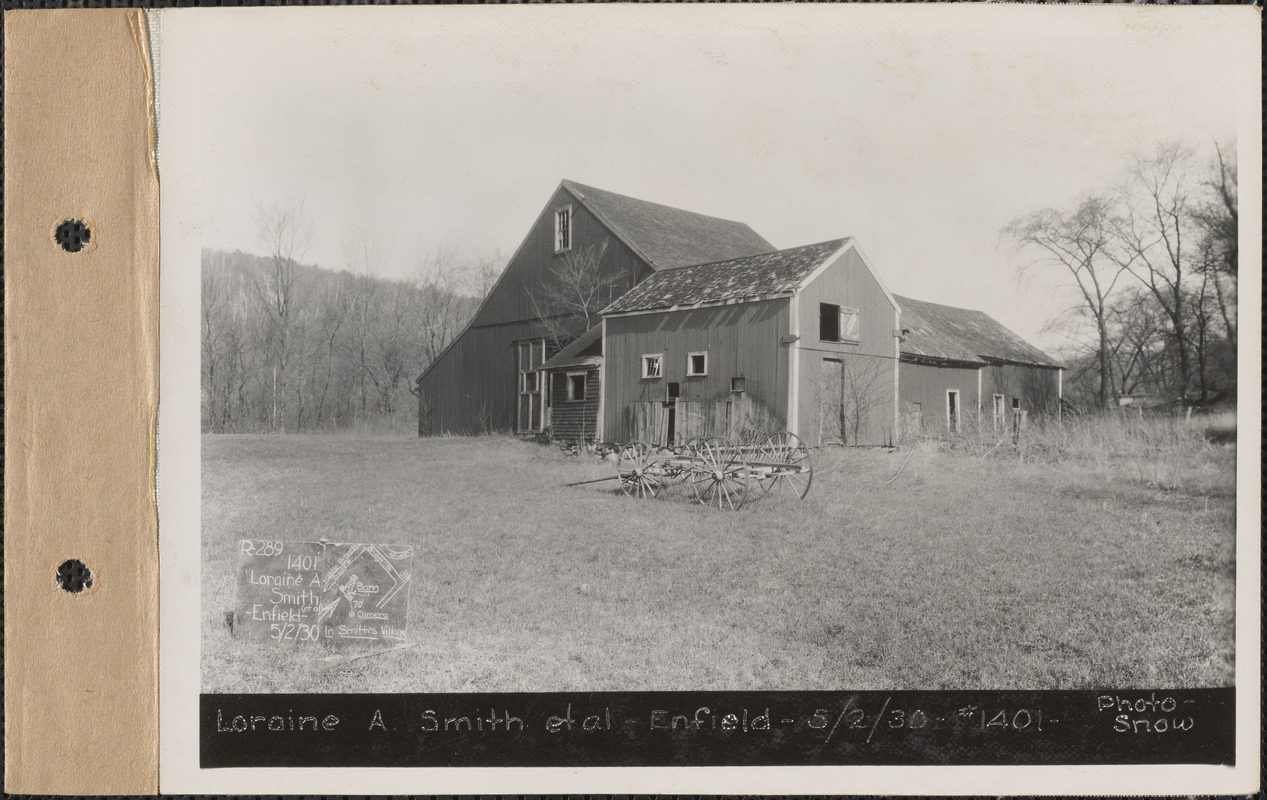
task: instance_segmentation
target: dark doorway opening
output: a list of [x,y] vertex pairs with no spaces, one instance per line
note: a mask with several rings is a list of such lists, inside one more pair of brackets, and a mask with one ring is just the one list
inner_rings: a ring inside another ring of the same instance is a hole
[[668,410],[666,440],[667,444],[671,446],[675,444],[676,427],[676,412],[677,401],[680,395],[680,384],[676,382],[669,382],[667,385],[667,393],[666,406]]

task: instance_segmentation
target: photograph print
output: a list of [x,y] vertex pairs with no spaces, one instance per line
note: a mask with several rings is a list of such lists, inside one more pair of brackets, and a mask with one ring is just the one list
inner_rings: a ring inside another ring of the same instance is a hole
[[393,693],[990,691],[1227,689],[1238,684],[1237,610],[1237,589],[1257,585],[1257,567],[1237,559],[1237,471],[1248,423],[1237,401],[1257,391],[1256,342],[1237,339],[1242,312],[1256,330],[1259,276],[1241,299],[1238,165],[1247,158],[1245,88],[1229,72],[1258,46],[1236,13],[1150,15],[1144,25],[1118,9],[922,9],[698,8],[540,9],[477,16],[458,9],[276,9],[162,12],[157,18],[165,284],[180,285],[183,385],[177,435],[194,453],[190,650],[201,693]]

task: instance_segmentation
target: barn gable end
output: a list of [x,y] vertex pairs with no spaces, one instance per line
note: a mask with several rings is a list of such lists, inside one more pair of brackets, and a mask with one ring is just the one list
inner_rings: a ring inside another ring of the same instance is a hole
[[839,255],[813,275],[807,277],[794,302],[798,321],[794,359],[796,372],[796,431],[810,444],[884,445],[893,443],[897,421],[897,352],[895,336],[898,320],[896,302],[852,239]]
[[660,269],[671,269],[694,260],[708,260],[774,249],[770,244],[744,224],[642,201],[564,180],[554,192],[467,327],[417,380],[419,407],[419,435],[448,432],[477,433],[496,430],[537,431],[547,422],[548,389],[524,370],[537,370],[552,352],[539,316],[557,313],[557,309],[542,308],[543,288],[553,280],[552,268],[568,255],[558,252],[557,211],[567,210],[568,253],[598,253],[598,271],[609,285],[608,303]]

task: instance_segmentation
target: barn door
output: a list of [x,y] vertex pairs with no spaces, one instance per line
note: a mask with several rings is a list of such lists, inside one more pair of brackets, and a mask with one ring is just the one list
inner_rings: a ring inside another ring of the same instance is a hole
[[517,342],[518,378],[518,401],[517,430],[522,433],[542,430],[544,426],[544,394],[542,384],[542,374],[539,369],[545,359],[545,339],[534,339]]
[[688,400],[678,398],[677,403],[675,434],[675,442],[685,442],[693,438],[705,436],[703,412],[701,405],[698,401]]
[[632,421],[631,440],[641,441],[654,446],[665,446],[667,442],[667,410],[663,401],[635,401],[632,405]]
[[917,402],[910,404],[902,418],[902,429],[900,433],[900,438],[906,440],[920,435],[922,427],[922,404]]
[[834,359],[822,359],[818,384],[818,397],[819,445],[845,442],[844,373],[842,360]]
[[733,428],[730,419],[731,403],[726,400],[717,400],[712,405],[712,417],[709,435],[730,440]]

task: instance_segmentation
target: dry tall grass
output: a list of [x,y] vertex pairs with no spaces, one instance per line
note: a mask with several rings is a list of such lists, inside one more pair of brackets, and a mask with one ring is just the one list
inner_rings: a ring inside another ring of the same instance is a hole
[[1026,420],[1018,432],[1010,420],[997,427],[988,423],[978,426],[968,426],[956,433],[917,437],[914,444],[927,450],[938,450],[995,459],[1011,459],[1024,463],[1056,464],[1075,461],[1079,466],[1096,466],[1116,469],[1123,461],[1139,463],[1176,460],[1202,455],[1235,441],[1236,425],[1235,412],[1229,411],[1213,416],[1186,416],[1175,414],[1144,416],[1129,412],[1109,412],[1061,419],[1044,417]]
[[[624,498],[611,482],[569,487],[569,483],[612,474],[612,466],[590,456],[568,457],[557,448],[500,437],[433,439],[212,436],[203,437],[203,679],[207,691],[517,691],[635,689],[1100,688],[1228,685],[1232,680],[1235,565],[1235,449],[1207,441],[1208,421],[1108,419],[1030,425],[1016,443],[985,435],[920,440],[912,449],[828,448],[817,451],[814,484],[806,499],[769,496],[732,513],[701,508],[680,485],[655,501]],[[326,662],[308,652],[232,638],[223,621],[234,605],[235,539],[265,535],[288,541],[331,539],[415,545],[409,650],[343,664]]]

